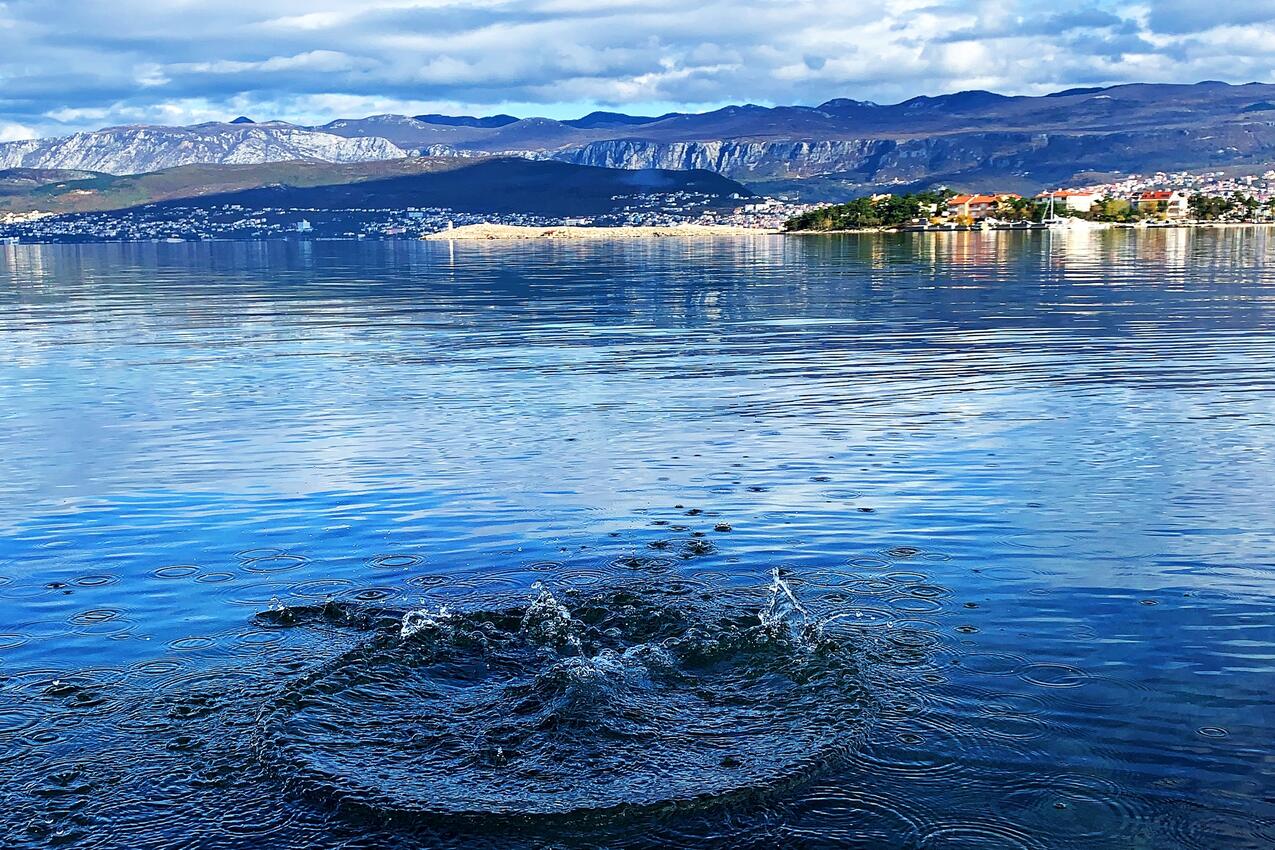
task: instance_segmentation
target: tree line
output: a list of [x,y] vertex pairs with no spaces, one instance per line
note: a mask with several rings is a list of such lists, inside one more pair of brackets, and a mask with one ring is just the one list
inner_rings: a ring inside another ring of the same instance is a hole
[[800,214],[788,220],[784,229],[792,231],[822,231],[849,230],[899,226],[918,219],[929,219],[935,211],[945,208],[947,200],[956,194],[946,189],[920,193],[857,198],[846,203],[823,207]]

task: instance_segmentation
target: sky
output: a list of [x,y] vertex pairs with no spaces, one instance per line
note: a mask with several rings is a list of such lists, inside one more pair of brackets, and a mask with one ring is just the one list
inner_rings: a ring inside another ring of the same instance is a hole
[[0,0],[0,142],[128,123],[183,124],[245,116],[309,124],[382,113],[511,114],[569,119],[599,108],[642,114],[707,110],[731,103],[815,105],[835,96],[892,103],[914,96],[980,88],[1011,94],[1041,94],[1069,87],[1134,82],[1275,81],[1275,0],[1146,0],[1142,2],[1036,0],[396,0]]

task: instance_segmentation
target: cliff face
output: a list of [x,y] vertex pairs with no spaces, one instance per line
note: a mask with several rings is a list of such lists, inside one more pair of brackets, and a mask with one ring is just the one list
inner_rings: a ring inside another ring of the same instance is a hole
[[682,170],[703,169],[734,177],[784,177],[801,178],[833,171],[856,171],[867,167],[896,146],[893,141],[873,139],[765,142],[736,141],[660,142],[624,139],[592,142],[580,147],[550,154],[554,158],[577,164],[627,169],[650,168]]
[[1147,171],[1163,169],[1186,169],[1275,159],[1275,123],[1229,124],[1212,130],[1172,129],[1101,133],[978,132],[900,139],[871,138],[838,140],[659,142],[633,139],[598,141],[558,151],[520,151],[519,155],[559,159],[577,164],[624,168],[707,169],[738,180],[801,179],[832,176],[869,187],[999,177],[1044,185],[1088,171]]

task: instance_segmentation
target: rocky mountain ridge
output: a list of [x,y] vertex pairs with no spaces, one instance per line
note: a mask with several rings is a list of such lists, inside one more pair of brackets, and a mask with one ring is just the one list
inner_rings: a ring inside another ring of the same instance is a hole
[[191,127],[117,127],[60,138],[19,141],[0,144],[0,169],[63,169],[118,174],[134,174],[193,164],[249,164],[311,159],[335,163],[374,161],[406,157],[409,153],[383,138],[352,138],[284,124],[202,124]]
[[813,107],[741,105],[699,114],[674,113],[650,117],[600,111],[569,121],[507,116],[382,115],[333,121],[318,127],[302,127],[282,122],[209,124],[192,127],[122,127],[56,139],[0,144],[0,168],[62,168],[126,174],[196,163],[255,163],[302,159],[342,163],[410,156],[476,157],[501,155],[613,168],[707,169],[755,185],[793,189],[808,197],[906,185],[996,186],[1020,191],[1063,183],[1082,174],[1200,168],[1275,161],[1275,84],[1232,85],[1211,81],[1190,85],[1128,85],[1072,89],[1040,97],[1008,96],[980,90],[883,104],[841,97]]

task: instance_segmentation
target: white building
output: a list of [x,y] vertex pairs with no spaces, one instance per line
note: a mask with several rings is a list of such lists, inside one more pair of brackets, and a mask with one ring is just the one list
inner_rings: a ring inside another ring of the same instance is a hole
[[1133,201],[1133,205],[1140,211],[1160,214],[1169,219],[1179,219],[1186,218],[1189,212],[1189,195],[1183,190],[1154,190],[1140,193]]
[[1060,206],[1072,211],[1082,213],[1087,213],[1091,211],[1094,204],[1100,200],[1102,196],[1095,192],[1082,190],[1060,190],[1045,193],[1038,197],[1047,202],[1052,196],[1056,207]]

